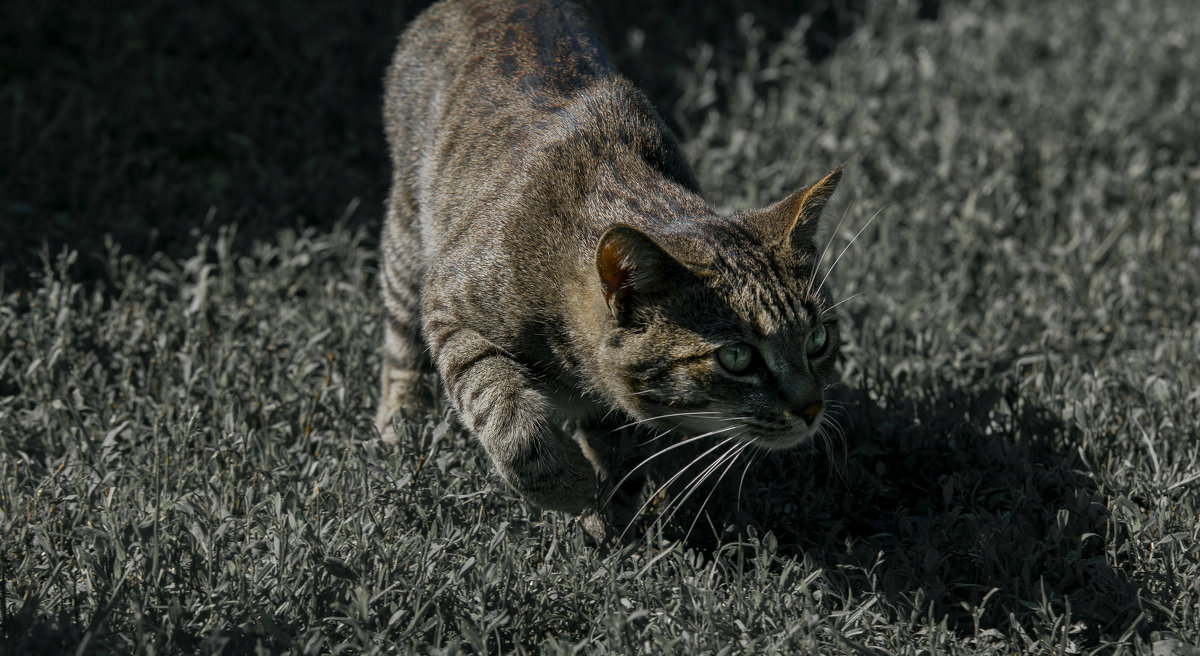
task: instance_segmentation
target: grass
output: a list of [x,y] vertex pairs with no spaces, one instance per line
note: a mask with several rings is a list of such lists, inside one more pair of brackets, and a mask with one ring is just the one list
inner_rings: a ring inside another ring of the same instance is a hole
[[[1007,654],[1012,653],[1162,653],[1172,641],[1200,645],[1200,319],[1194,299],[1200,296],[1200,88],[1200,27],[1190,3],[945,3],[937,21],[917,20],[915,6],[869,6],[859,28],[819,63],[810,60],[802,28],[768,31],[749,18],[737,24],[738,39],[688,48],[655,98],[678,129],[710,199],[728,208],[764,204],[845,160],[848,172],[829,218],[830,260],[875,215],[830,277],[844,298],[850,339],[842,362],[845,444],[760,460],[736,496],[723,494],[688,544],[625,556],[588,547],[571,519],[535,512],[497,483],[479,449],[442,413],[399,423],[396,444],[383,443],[371,428],[381,320],[374,243],[384,171],[371,129],[347,123],[341,133],[300,111],[279,119],[285,140],[312,129],[316,177],[290,179],[277,141],[190,161],[154,139],[172,133],[161,108],[142,120],[126,105],[100,105],[101,120],[52,122],[54,77],[35,65],[3,86],[10,127],[45,122],[42,137],[9,144],[4,221],[40,220],[52,245],[35,261],[22,237],[5,238],[6,259],[22,263],[0,282],[0,636],[2,653],[482,652]],[[77,196],[32,183],[71,154],[56,131],[104,139],[106,119],[138,126],[133,138],[115,122],[110,146],[145,164],[150,186],[130,169],[79,162]],[[271,99],[223,90],[208,109],[245,103],[246,133],[272,126]],[[348,84],[332,79],[315,97],[333,108]],[[303,211],[283,201],[304,182],[313,186]],[[158,216],[166,238],[123,238],[153,225]],[[113,238],[104,243],[86,225],[93,213]],[[620,57],[638,57],[638,36],[631,32]],[[246,84],[281,84],[258,68]],[[197,144],[227,129],[195,127]],[[222,171],[230,181],[218,195],[209,182]],[[131,26],[170,16],[132,13]],[[338,18],[316,14],[313,30]],[[340,61],[312,57],[326,71]]]

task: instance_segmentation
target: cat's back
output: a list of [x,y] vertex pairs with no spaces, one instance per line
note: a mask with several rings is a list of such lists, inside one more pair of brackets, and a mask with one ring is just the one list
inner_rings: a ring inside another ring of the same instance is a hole
[[451,128],[459,135],[473,130],[495,142],[525,134],[519,120],[563,106],[592,83],[616,75],[606,54],[580,7],[562,0],[443,0],[430,7],[413,21],[403,35],[387,77],[385,119],[391,144],[413,147],[411,132],[427,141]]
[[519,88],[522,92],[566,95],[595,78],[611,75],[612,69],[604,50],[579,6],[564,0],[442,0],[429,8],[414,20],[404,34],[395,65],[448,63],[452,73],[473,73],[476,80],[505,88]]

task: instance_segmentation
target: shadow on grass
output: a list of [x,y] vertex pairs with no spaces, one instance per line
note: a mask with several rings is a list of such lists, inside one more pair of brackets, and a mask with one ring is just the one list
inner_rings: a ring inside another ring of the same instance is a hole
[[[1035,634],[1031,627],[1062,626],[1085,645],[1119,638],[1134,626],[1143,635],[1154,627],[1153,613],[1138,621],[1142,598],[1154,595],[1121,569],[1122,556],[1104,550],[1117,541],[1107,505],[1073,447],[1081,435],[1053,413],[1022,398],[1013,376],[980,371],[974,383],[958,385],[923,377],[875,372],[866,388],[841,390],[848,431],[845,447],[831,442],[811,453],[765,457],[742,482],[728,480],[710,508],[710,526],[739,525],[744,532],[761,536],[770,530],[781,556],[806,558],[822,569],[834,589],[879,595],[892,609],[905,609],[913,617],[945,618],[948,628],[969,637],[991,627],[1029,640],[1062,638]],[[711,550],[719,537],[711,530],[694,532],[690,546]],[[695,506],[679,513],[691,520]]]
[[[286,4],[221,1],[181,5],[167,1],[99,3],[65,0],[53,3],[12,3],[0,8],[0,57],[6,76],[0,94],[0,121],[15,138],[0,143],[7,171],[1,176],[0,277],[6,288],[28,287],[45,243],[52,256],[65,247],[79,251],[82,277],[103,277],[104,235],[111,235],[125,253],[144,256],[160,251],[175,259],[192,254],[198,236],[232,223],[238,226],[239,248],[256,239],[271,238],[282,227],[329,227],[340,218],[352,224],[378,222],[389,177],[380,115],[382,77],[400,31],[429,1],[331,3],[308,0]],[[858,24],[862,3],[804,2],[786,5],[760,0],[735,8],[725,3],[687,4],[687,20],[679,20],[681,7],[625,1],[592,4],[598,31],[606,35],[617,66],[643,87],[665,116],[673,115],[678,67],[687,67],[697,42],[715,43],[718,59],[741,56],[736,16],[755,12],[769,39],[777,39],[808,11],[815,18],[807,36],[813,56],[824,56]],[[631,29],[645,35],[639,48],[629,46]]]
[[36,269],[43,242],[53,255],[65,246],[80,252],[80,273],[102,276],[103,236],[109,233],[126,253],[142,256],[161,251],[176,259],[193,253],[196,236],[236,222],[242,242],[272,236],[282,226],[330,225],[344,214],[359,222],[379,215],[387,178],[379,105],[382,73],[401,27],[423,2],[355,3],[296,2],[283,7],[264,2],[171,3],[167,1],[95,3],[67,0],[51,3],[13,3],[0,10],[0,53],[6,73],[0,117],[16,138],[0,146],[8,171],[0,180],[6,220],[0,223],[1,269],[10,287],[30,284],[25,272]]

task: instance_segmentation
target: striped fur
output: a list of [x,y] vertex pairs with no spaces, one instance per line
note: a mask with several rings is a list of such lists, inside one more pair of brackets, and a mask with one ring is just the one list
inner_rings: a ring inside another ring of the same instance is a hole
[[[768,448],[784,448],[811,438],[823,418],[823,391],[832,378],[838,337],[828,291],[813,283],[817,219],[840,177],[840,169],[767,209],[721,217],[706,204],[676,142],[640,92],[616,73],[576,7],[560,1],[451,0],[429,8],[405,31],[386,79],[385,121],[394,174],[382,241],[382,289],[388,317],[383,348],[382,394],[377,419],[382,432],[397,410],[418,411],[428,402],[419,383],[423,373],[434,369],[459,419],[477,437],[503,478],[538,507],[578,512],[596,499],[597,484],[619,460],[615,427],[634,421],[652,429],[687,435],[718,432]],[[717,355],[733,345],[748,345],[756,366],[733,374]],[[829,337],[818,353],[812,346],[821,334]]]

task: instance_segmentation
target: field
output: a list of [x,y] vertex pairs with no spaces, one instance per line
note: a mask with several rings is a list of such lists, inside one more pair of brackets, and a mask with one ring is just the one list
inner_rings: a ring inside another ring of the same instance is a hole
[[839,391],[841,439],[756,460],[742,481],[725,482],[704,513],[692,503],[682,521],[700,518],[687,541],[643,539],[621,550],[589,547],[573,519],[531,509],[499,483],[479,449],[445,411],[397,423],[394,445],[373,430],[381,325],[376,241],[387,174],[378,115],[379,79],[395,36],[418,7],[293,2],[290,13],[264,3],[12,4],[0,22],[0,412],[0,654],[246,653],[1115,654],[1195,655],[1200,644],[1200,112],[1200,23],[1192,1],[944,1],[936,15],[912,2],[865,4],[835,42],[811,38],[830,29],[762,2],[741,18],[708,4],[691,27],[656,8],[623,25],[615,9],[601,15],[618,64],[645,88],[680,137],[712,204],[725,209],[765,205],[843,162],[847,173],[827,215],[828,257],[848,333]]

